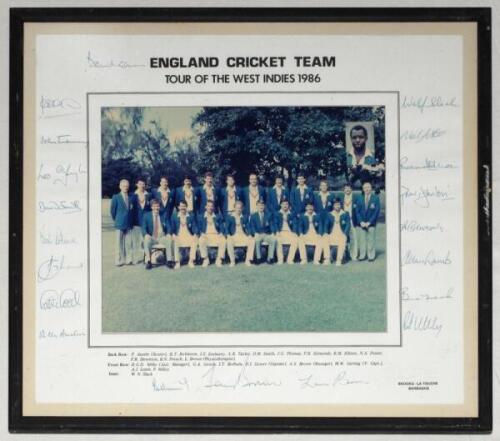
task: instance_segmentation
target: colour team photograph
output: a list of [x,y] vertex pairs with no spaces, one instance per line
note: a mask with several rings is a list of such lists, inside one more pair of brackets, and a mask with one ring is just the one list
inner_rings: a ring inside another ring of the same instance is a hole
[[387,326],[386,295],[385,160],[385,112],[383,106],[321,107],[110,107],[101,109],[102,193],[102,326],[105,332],[382,332]]

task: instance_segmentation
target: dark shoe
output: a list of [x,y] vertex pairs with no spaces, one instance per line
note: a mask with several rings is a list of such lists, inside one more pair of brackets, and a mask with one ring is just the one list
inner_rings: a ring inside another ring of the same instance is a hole
[[152,265],[151,262],[147,262],[145,266],[146,271],[147,270],[151,270],[152,269]]
[[270,260],[268,260],[267,263],[269,265],[273,265],[274,264],[274,260],[272,259]]

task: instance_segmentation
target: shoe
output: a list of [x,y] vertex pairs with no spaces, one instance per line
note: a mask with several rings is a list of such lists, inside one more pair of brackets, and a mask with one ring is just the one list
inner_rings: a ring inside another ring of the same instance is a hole
[[328,266],[332,263],[329,261],[324,261],[323,264],[324,266]]
[[359,260],[355,257],[352,257],[351,259],[352,261],[356,261]]
[[222,267],[222,261],[219,259],[217,259],[216,262],[216,267],[220,267],[218,268]]
[[145,265],[145,269],[147,270],[151,270],[152,269],[152,265],[151,262],[147,262]]
[[230,268],[235,267],[235,263],[233,262],[232,261],[229,265]]
[[209,263],[209,259],[208,258],[204,258],[206,259],[203,259],[202,267],[204,268],[208,267]]
[[277,261],[277,265],[283,265],[283,262],[281,261]]
[[313,264],[316,265],[320,265],[320,262],[318,261],[314,261]]
[[191,260],[188,264],[189,268],[193,268],[191,269],[195,268],[195,266],[193,262]]
[[335,266],[342,266],[342,263],[341,262],[337,262],[336,261]]
[[293,265],[295,263],[292,261],[287,261],[288,266],[289,265]]
[[252,267],[252,263],[249,261],[245,261],[245,265],[250,267],[251,265]]
[[300,264],[302,265],[306,265],[308,263],[307,260],[301,260]]
[[174,268],[176,270],[180,269],[181,267],[180,262],[176,262]]

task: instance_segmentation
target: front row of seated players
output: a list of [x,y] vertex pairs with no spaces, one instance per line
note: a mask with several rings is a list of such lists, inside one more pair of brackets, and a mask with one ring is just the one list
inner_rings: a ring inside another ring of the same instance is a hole
[[287,200],[281,201],[281,208],[276,214],[266,210],[264,200],[257,201],[257,211],[250,216],[243,215],[243,201],[236,201],[234,212],[224,217],[214,212],[214,201],[207,200],[205,214],[196,216],[187,211],[187,204],[182,200],[178,206],[178,212],[173,214],[171,219],[160,215],[160,203],[155,198],[151,202],[151,211],[146,213],[143,220],[144,249],[146,269],[151,269],[151,253],[155,245],[164,245],[167,262],[175,262],[174,269],[180,268],[180,248],[184,247],[189,248],[189,267],[193,268],[198,247],[204,267],[209,266],[208,247],[217,247],[216,266],[221,266],[227,249],[231,268],[235,265],[234,247],[242,247],[246,249],[245,265],[251,266],[255,251],[257,263],[262,261],[261,244],[268,244],[267,262],[272,265],[276,249],[278,266],[284,263],[283,245],[289,245],[287,264],[293,264],[298,249],[301,264],[307,264],[306,246],[314,246],[314,264],[319,264],[323,254],[325,266],[330,264],[330,246],[337,247],[336,265],[341,266],[351,225],[349,214],[341,209],[341,199],[334,199],[333,211],[322,216],[314,212],[314,205],[312,201],[306,203],[305,213],[301,215],[293,215]]

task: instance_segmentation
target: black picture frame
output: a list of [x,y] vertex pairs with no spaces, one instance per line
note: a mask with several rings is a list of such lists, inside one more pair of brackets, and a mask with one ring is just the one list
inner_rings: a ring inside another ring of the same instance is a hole
[[251,8],[50,8],[12,8],[10,12],[10,115],[9,120],[10,152],[10,189],[23,189],[23,25],[29,22],[282,22],[477,22],[478,132],[477,196],[478,206],[478,341],[478,418],[339,418],[255,417],[46,417],[22,416],[23,334],[23,253],[23,214],[22,191],[11,192],[9,204],[9,428],[11,432],[33,433],[37,432],[127,433],[135,432],[148,433],[168,432],[173,433],[301,433],[458,433],[489,432],[492,428],[492,229],[491,216],[492,198],[490,182],[492,154],[491,15],[491,8]]

